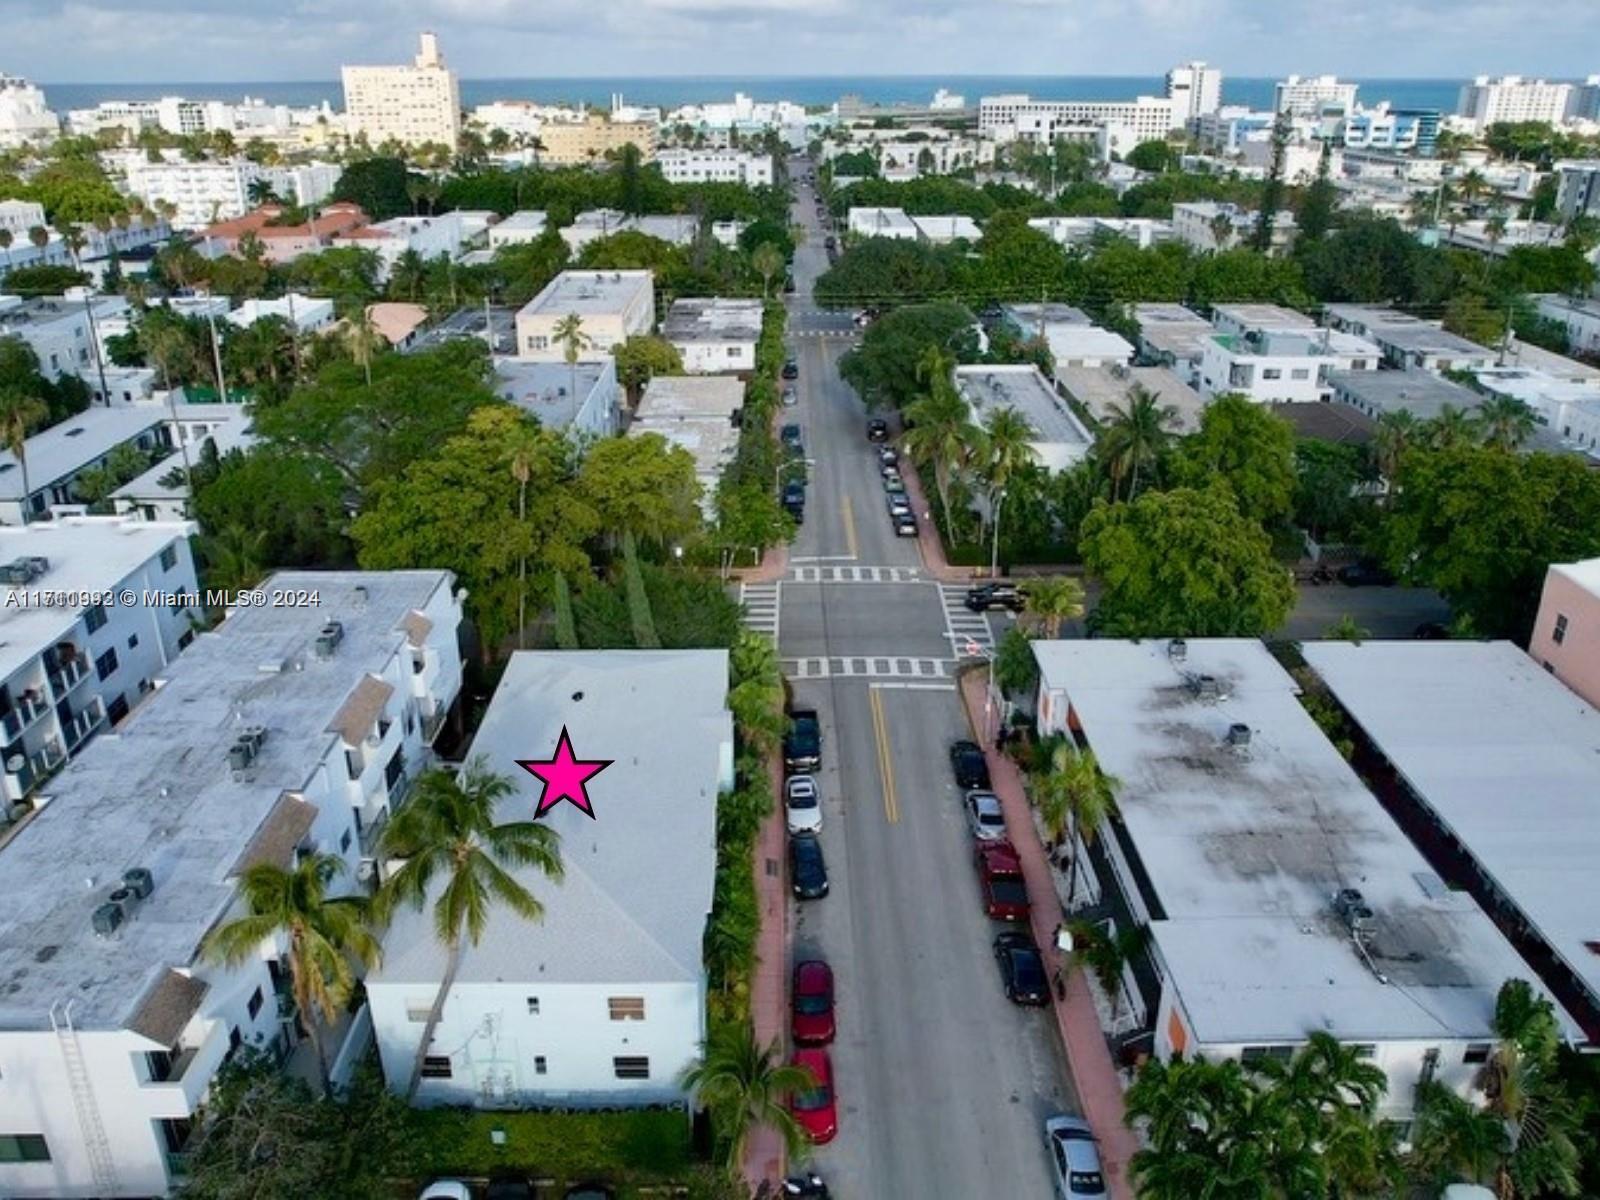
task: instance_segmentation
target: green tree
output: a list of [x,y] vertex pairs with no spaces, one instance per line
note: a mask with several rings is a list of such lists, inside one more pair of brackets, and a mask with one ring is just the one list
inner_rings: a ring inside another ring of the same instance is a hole
[[553,576],[554,617],[556,642],[559,649],[566,650],[575,650],[581,648],[576,629],[569,586],[564,572],[556,571]]
[[997,407],[988,412],[973,445],[978,476],[988,488],[988,517],[997,523],[1000,519],[1002,503],[1008,488],[1019,473],[1038,458],[1033,442],[1036,432],[1025,416],[1012,407]]
[[1412,1132],[1412,1161],[1414,1169],[1437,1186],[1460,1181],[1486,1184],[1494,1181],[1508,1150],[1508,1135],[1501,1118],[1489,1109],[1479,1107],[1434,1081],[1419,1087]]
[[264,530],[243,528],[237,525],[227,525],[204,537],[200,544],[204,567],[204,577],[209,588],[235,593],[255,586],[265,575],[264,552],[267,538]]
[[784,713],[784,686],[776,649],[771,640],[746,629],[741,629],[730,651],[730,677],[729,706],[743,746],[764,754],[776,748],[787,728],[787,719]]
[[344,871],[344,861],[335,855],[319,853],[304,858],[289,870],[272,863],[259,863],[245,870],[238,885],[248,913],[215,928],[203,944],[203,956],[234,967],[257,958],[263,941],[282,942],[296,1010],[314,1046],[323,1093],[331,1091],[322,1028],[333,1023],[350,998],[356,982],[354,963],[372,967],[381,957],[378,942],[365,924],[367,902],[359,896],[329,897],[328,886]]
[[1059,637],[1062,623],[1083,617],[1085,596],[1082,582],[1071,576],[1050,576],[1030,579],[1024,587],[1025,611],[1039,622],[1044,638],[1053,640]]
[[346,319],[344,340],[353,360],[362,368],[366,384],[370,388],[372,384],[372,362],[385,344],[383,339],[372,319],[370,309],[363,308]]
[[407,184],[414,181],[420,182],[420,177],[410,174],[403,160],[396,157],[375,156],[348,162],[336,183],[329,199],[356,203],[375,222],[413,213],[414,207]]
[[1219,480],[1233,492],[1240,512],[1250,520],[1266,524],[1281,522],[1292,513],[1296,482],[1293,430],[1287,421],[1236,392],[1218,396],[1204,409],[1199,432],[1184,441],[1175,463],[1175,477],[1183,487],[1204,488]]
[[925,389],[921,397],[906,409],[907,429],[902,440],[906,450],[919,461],[931,464],[935,477],[947,539],[953,541],[950,487],[952,476],[967,465],[974,449],[980,443],[981,433],[973,423],[969,406],[956,389],[951,376],[953,364],[939,347],[928,347],[917,366],[918,379]]
[[1478,409],[1476,423],[1486,446],[1505,451],[1517,450],[1536,431],[1539,422],[1533,410],[1524,402],[1509,396],[1490,396],[1483,400]]
[[48,410],[45,404],[35,396],[13,386],[0,391],[0,439],[17,460],[22,473],[23,501],[23,522],[29,521],[33,515],[32,492],[28,471],[26,443],[31,431],[48,417]]
[[772,278],[783,269],[785,262],[783,254],[779,247],[770,243],[765,243],[755,248],[750,257],[753,269],[761,276],[763,285],[762,294],[764,301],[770,298],[770,287]]
[[[258,445],[247,452],[235,450],[223,455],[215,479],[199,484],[192,494],[191,509],[202,528],[215,531],[219,543],[234,545],[240,556],[221,560],[232,563],[227,572],[241,583],[266,567],[343,565],[351,561],[351,550],[345,533],[348,522],[343,482],[332,465],[318,458]],[[263,496],[272,496],[272,504],[262,503]],[[212,580],[216,587],[229,586],[220,580]]]
[[585,456],[577,476],[578,491],[593,509],[602,528],[613,541],[625,534],[661,547],[690,534],[702,523],[699,505],[701,486],[696,478],[693,456],[656,433],[648,433],[637,436],[605,439],[593,445]]
[[753,1029],[746,1021],[717,1028],[708,1039],[704,1058],[684,1073],[681,1084],[710,1112],[724,1164],[730,1167],[742,1162],[750,1133],[759,1126],[770,1126],[781,1135],[791,1155],[800,1155],[806,1138],[787,1105],[789,1095],[817,1085],[809,1070],[784,1063],[780,1045],[762,1048],[756,1041]]
[[443,768],[422,774],[410,801],[392,816],[379,838],[383,855],[402,860],[376,895],[375,909],[385,919],[404,906],[420,911],[431,905],[433,935],[447,951],[446,966],[419,1043],[406,1093],[407,1100],[415,1096],[428,1050],[459,965],[463,943],[478,945],[497,906],[503,906],[525,921],[536,922],[542,918],[543,906],[514,871],[533,870],[556,882],[563,877],[558,835],[552,827],[531,821],[495,823],[495,808],[515,790],[511,781],[491,771],[482,755],[468,762],[458,774]]
[[1323,636],[1327,640],[1347,641],[1358,644],[1372,637],[1370,630],[1363,626],[1350,614],[1344,614],[1325,630]]
[[1258,211],[1258,219],[1252,240],[1254,250],[1264,254],[1271,251],[1277,213],[1281,207],[1285,185],[1284,176],[1286,151],[1293,132],[1293,119],[1289,111],[1280,111],[1275,119],[1271,135],[1271,150],[1266,179],[1262,191]]
[[1030,694],[1036,686],[1039,678],[1037,661],[1034,655],[1031,640],[1019,626],[1013,624],[1005,631],[996,650],[994,667],[996,682],[1005,694],[1014,696]]
[[1171,145],[1166,140],[1149,140],[1138,144],[1125,156],[1124,161],[1129,165],[1139,170],[1154,173],[1160,173],[1176,167],[1176,155]]
[[954,352],[959,361],[974,361],[978,354],[971,313],[961,304],[943,301],[934,303],[905,305],[883,315],[867,329],[859,344],[844,355],[840,362],[840,375],[856,389],[869,409],[886,408],[904,410],[922,395],[918,370],[930,347]]
[[1295,593],[1291,576],[1272,556],[1270,540],[1258,525],[1241,514],[1229,489],[1220,484],[1204,490],[1182,488],[1163,493],[1148,492],[1126,505],[1097,503],[1084,522],[1080,541],[1086,570],[1103,584],[1102,596],[1091,620],[1098,631],[1113,637],[1232,636],[1259,637],[1280,627],[1294,605]]
[[654,335],[633,335],[613,350],[619,383],[626,389],[630,403],[636,404],[645,384],[657,375],[680,375],[684,373],[682,358],[677,348],[665,339]]
[[1332,228],[1336,211],[1338,195],[1329,174],[1331,150],[1331,142],[1323,142],[1316,177],[1302,197],[1298,217],[1298,246],[1314,243],[1324,237]]
[[1101,827],[1114,814],[1119,780],[1102,772],[1091,749],[1078,750],[1069,739],[1063,738],[1052,745],[1045,767],[1033,777],[1030,795],[1052,847],[1066,841],[1070,855],[1066,896],[1075,898],[1079,866],[1079,845],[1087,846],[1093,843]]
[[584,333],[582,318],[575,312],[559,319],[552,331],[552,340],[562,348],[563,356],[571,375],[571,394],[577,396],[576,368],[583,351],[592,345],[592,339]]
[[1422,436],[1421,424],[1408,409],[1382,413],[1376,424],[1374,446],[1377,470],[1384,479],[1394,481],[1398,476],[1400,465],[1408,451],[1418,444]]
[[639,649],[659,649],[661,645],[641,571],[634,539],[631,533],[623,533],[622,538],[623,576],[633,633],[634,643]]
[[770,478],[735,478],[726,473],[719,481],[715,495],[716,520],[712,530],[712,537],[720,552],[724,571],[730,568],[736,555],[744,551],[758,553],[763,549],[792,537],[795,529],[793,518],[782,508],[770,485]]
[[1109,472],[1113,499],[1117,498],[1123,482],[1128,482],[1124,498],[1131,500],[1137,495],[1141,474],[1155,475],[1158,467],[1165,459],[1173,442],[1178,413],[1175,407],[1161,404],[1159,395],[1151,392],[1140,383],[1129,388],[1125,404],[1111,403],[1096,439],[1096,453]]

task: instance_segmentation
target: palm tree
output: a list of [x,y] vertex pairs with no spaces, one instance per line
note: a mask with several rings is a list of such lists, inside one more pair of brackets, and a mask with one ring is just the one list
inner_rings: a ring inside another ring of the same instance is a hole
[[372,384],[372,361],[383,344],[382,337],[372,319],[371,310],[370,306],[363,308],[349,319],[344,337],[345,343],[355,361],[363,368],[366,384],[370,388]]
[[420,254],[416,250],[408,249],[397,256],[392,269],[389,283],[391,294],[414,301],[426,282],[426,265]]
[[988,486],[989,513],[996,524],[997,546],[1000,504],[1011,480],[1019,470],[1036,460],[1039,455],[1033,444],[1037,434],[1032,424],[1014,408],[1008,406],[991,409],[987,415],[975,448],[981,456],[980,474]]
[[201,543],[207,585],[218,590],[236,592],[253,587],[266,574],[263,563],[266,534],[264,530],[249,530],[235,524],[230,524],[203,538]]
[[1512,979],[1503,984],[1497,999],[1494,1023],[1499,1042],[1485,1069],[1482,1082],[1490,1110],[1503,1120],[1507,1137],[1507,1158],[1500,1171],[1499,1189],[1505,1196],[1578,1195],[1581,1190],[1578,1179],[1581,1158],[1577,1142],[1580,1118],[1558,1075],[1557,1060],[1561,1038],[1550,1001],[1534,992],[1526,980]]
[[571,395],[577,396],[576,366],[582,351],[592,345],[592,340],[583,331],[583,321],[577,313],[570,313],[558,321],[552,331],[553,340],[562,347],[564,361],[567,363],[571,377]]
[[1469,205],[1488,190],[1489,186],[1487,181],[1481,172],[1475,168],[1466,172],[1460,180],[1457,189],[1458,193]]
[[1325,630],[1323,637],[1327,640],[1347,641],[1358,645],[1371,637],[1370,630],[1363,626],[1350,614],[1344,614]]
[[1115,812],[1115,797],[1120,784],[1116,778],[1100,771],[1093,751],[1087,749],[1077,750],[1069,738],[1062,738],[1052,748],[1046,768],[1034,776],[1031,796],[1052,847],[1066,840],[1070,854],[1067,894],[1069,905],[1075,897],[1079,865],[1079,845],[1091,845],[1104,822]]
[[1507,230],[1508,224],[1506,213],[1500,209],[1496,209],[1487,220],[1485,226],[1485,233],[1490,246],[1491,254],[1494,253]]
[[367,901],[357,896],[329,898],[327,888],[346,866],[337,855],[319,853],[308,856],[289,870],[268,862],[250,867],[240,879],[240,892],[248,913],[214,929],[202,947],[205,957],[234,967],[258,956],[264,942],[286,942],[284,957],[297,1013],[314,1046],[324,1095],[331,1089],[322,1036],[322,1025],[332,1023],[349,999],[355,984],[354,962],[370,967],[380,959],[379,944],[365,923]]
[[[511,473],[518,486],[518,528],[526,527],[526,499],[533,466],[531,447],[524,442],[513,449],[510,467]],[[526,649],[527,560],[526,545],[519,552],[518,633],[518,649]]]
[[1024,588],[1025,610],[1040,621],[1046,638],[1054,640],[1059,637],[1062,622],[1082,617],[1084,610],[1084,590],[1080,580],[1069,576],[1053,576],[1028,580]]
[[792,1156],[801,1153],[806,1139],[785,1101],[792,1094],[817,1084],[809,1069],[783,1063],[780,1045],[759,1046],[749,1021],[720,1027],[709,1040],[703,1060],[684,1072],[681,1082],[711,1114],[713,1124],[725,1148],[725,1163],[730,1166],[742,1162],[750,1133],[759,1126],[772,1126],[782,1137]]
[[1125,499],[1131,500],[1136,496],[1141,471],[1159,463],[1172,443],[1180,415],[1175,407],[1161,404],[1159,395],[1151,392],[1142,385],[1136,384],[1128,390],[1126,405],[1109,404],[1107,419],[1099,434],[1097,449],[1112,475],[1113,500],[1118,486],[1124,477],[1130,482]]
[[770,294],[770,284],[772,277],[782,270],[784,263],[782,251],[772,243],[764,242],[756,247],[751,254],[751,265],[763,279],[763,300],[769,299]]
[[1415,445],[1421,432],[1420,424],[1410,411],[1404,409],[1382,414],[1377,421],[1375,435],[1375,449],[1378,468],[1381,475],[1392,483],[1397,477],[1400,465],[1407,451]]
[[769,639],[749,630],[742,630],[730,651],[730,687],[728,705],[743,745],[764,754],[777,747],[787,729],[787,719],[783,712],[784,700],[782,675],[775,647]]
[[17,460],[22,472],[23,489],[22,504],[22,518],[25,524],[33,514],[26,450],[26,442],[30,431],[49,418],[49,409],[42,400],[16,387],[0,390],[0,438]]
[[1437,1083],[1429,1082],[1419,1088],[1412,1134],[1412,1159],[1415,1166],[1438,1183],[1463,1180],[1479,1184],[1489,1183],[1498,1175],[1508,1150],[1507,1131],[1500,1117],[1490,1110],[1481,1108]]
[[431,899],[434,935],[448,951],[443,976],[420,1039],[406,1095],[414,1098],[435,1030],[460,963],[463,941],[478,945],[496,904],[502,904],[527,921],[539,921],[543,911],[541,903],[508,868],[533,868],[554,881],[563,876],[558,834],[550,826],[530,821],[494,823],[495,806],[515,790],[511,780],[490,770],[484,757],[478,755],[456,773],[442,769],[429,771],[419,779],[412,799],[392,817],[380,836],[380,856],[403,860],[377,894],[375,909],[385,919],[404,904],[420,911]]
[[1476,441],[1479,435],[1479,422],[1477,416],[1453,405],[1443,404],[1436,416],[1424,424],[1423,430],[1429,449],[1444,450]]
[[906,407],[905,416],[908,426],[903,438],[906,450],[916,459],[932,462],[943,514],[947,540],[953,540],[949,488],[953,473],[967,462],[979,435],[966,402],[957,391],[951,379],[952,362],[939,347],[930,347],[918,364],[917,376],[927,389],[921,397]]
[[1517,449],[1532,435],[1538,424],[1534,411],[1525,403],[1511,396],[1492,396],[1485,399],[1478,409],[1478,426],[1485,445],[1498,449],[1509,451]]

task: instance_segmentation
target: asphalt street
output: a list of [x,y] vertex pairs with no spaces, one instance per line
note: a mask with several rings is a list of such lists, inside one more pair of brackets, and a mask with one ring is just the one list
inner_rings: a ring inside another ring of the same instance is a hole
[[790,579],[781,585],[779,640],[797,706],[818,708],[823,726],[824,849],[832,887],[829,897],[795,904],[792,928],[794,958],[823,957],[833,965],[838,992],[839,1037],[832,1051],[840,1109],[840,1136],[813,1156],[836,1195],[852,1197],[1047,1197],[1051,1185],[1041,1126],[1047,1115],[1077,1109],[1070,1080],[1047,1010],[1017,1008],[1004,997],[990,945],[1002,926],[983,915],[959,793],[949,773],[946,746],[969,732],[949,671],[953,642],[990,641],[1000,626],[951,610],[952,592],[921,575],[916,541],[896,537],[890,524],[874,448],[865,438],[865,412],[836,369],[854,331],[847,317],[811,312],[810,284],[827,263],[810,191],[801,185],[796,217],[810,232],[797,254],[790,343],[800,368],[799,403],[783,415],[802,427],[810,477],[804,525],[792,549]]

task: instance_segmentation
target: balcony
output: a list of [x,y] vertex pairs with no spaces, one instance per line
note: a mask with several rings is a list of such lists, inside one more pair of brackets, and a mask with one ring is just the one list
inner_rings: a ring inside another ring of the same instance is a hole
[[49,680],[52,692],[58,700],[65,698],[74,688],[86,678],[89,670],[87,662],[83,657],[79,656],[66,661],[54,672],[50,673]]
[[425,744],[431,745],[437,736],[448,715],[448,709],[441,707],[436,707],[434,712],[424,718],[422,725],[422,738]]
[[42,698],[30,693],[24,693],[16,698],[14,707],[0,718],[0,729],[3,729],[4,739],[8,744],[16,742],[28,728],[48,711],[49,707]]
[[96,731],[105,720],[105,708],[98,696],[92,702],[63,725],[63,732],[68,752],[73,752]]

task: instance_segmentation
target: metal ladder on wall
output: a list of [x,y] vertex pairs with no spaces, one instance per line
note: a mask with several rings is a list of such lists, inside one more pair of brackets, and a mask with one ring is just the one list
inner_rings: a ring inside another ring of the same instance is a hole
[[77,1116],[85,1141],[95,1183],[105,1197],[115,1195],[118,1190],[118,1179],[114,1160],[84,1058],[79,1036],[73,1024],[71,1011],[75,1000],[54,1002],[50,1010],[51,1024],[60,1044]]

